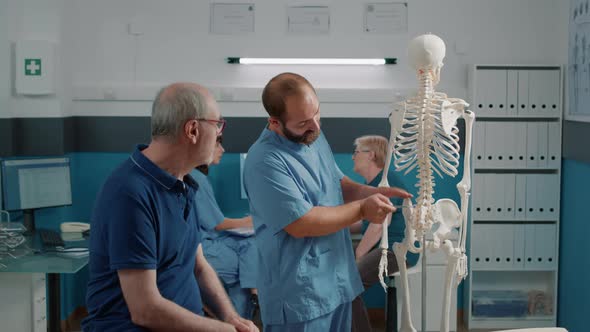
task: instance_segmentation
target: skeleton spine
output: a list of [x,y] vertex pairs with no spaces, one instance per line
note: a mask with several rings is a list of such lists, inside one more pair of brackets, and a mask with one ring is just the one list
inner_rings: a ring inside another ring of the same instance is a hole
[[434,119],[429,110],[433,107],[430,102],[434,95],[432,79],[430,73],[420,74],[420,88],[418,94],[418,99],[421,100],[421,106],[418,125],[420,132],[418,146],[418,160],[417,173],[419,194],[417,200],[413,223],[416,233],[416,238],[421,239],[424,234],[430,227],[432,223],[432,216],[431,212],[434,201],[433,195],[434,181],[430,159],[431,144],[433,135]]

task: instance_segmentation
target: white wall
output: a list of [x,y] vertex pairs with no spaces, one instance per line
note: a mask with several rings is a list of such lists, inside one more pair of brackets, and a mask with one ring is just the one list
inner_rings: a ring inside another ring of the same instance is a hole
[[[6,44],[10,39],[38,37],[43,32],[51,39],[61,39],[60,47],[63,77],[57,99],[6,98],[11,86],[6,79],[0,83],[1,103],[0,116],[16,116],[23,113],[47,116],[47,106],[31,104],[35,102],[50,104],[50,109],[61,108],[62,114],[81,115],[149,115],[149,101],[159,86],[178,80],[195,81],[214,88],[214,92],[221,101],[222,111],[226,116],[265,116],[259,101],[260,90],[271,77],[283,71],[293,71],[303,74],[318,88],[324,116],[385,116],[396,92],[404,94],[415,86],[414,74],[407,65],[406,48],[408,40],[419,34],[431,32],[441,36],[447,44],[447,52],[440,90],[457,97],[466,97],[468,63],[563,64],[567,61],[567,29],[568,1],[549,0],[410,0],[408,8],[408,33],[396,35],[368,35],[362,32],[364,1],[354,0],[313,1],[273,0],[251,0],[256,6],[255,33],[250,35],[224,36],[209,34],[210,1],[182,0],[52,0],[22,1],[0,0],[0,42]],[[399,65],[374,67],[253,66],[228,65],[224,61],[227,56],[328,57],[398,57]],[[331,34],[318,36],[294,36],[286,34],[286,4],[328,4],[331,9]],[[4,48],[0,57],[0,73],[9,72],[8,57]],[[126,31],[130,22],[142,27],[143,35],[135,37]],[[75,99],[70,110],[69,103],[59,103],[59,98]],[[456,46],[466,51],[457,54]],[[33,10],[33,16],[28,15],[26,9]],[[240,0],[222,2],[248,2]]]
[[[70,99],[69,72],[62,69],[61,55],[63,51],[62,28],[63,11],[66,4],[65,0],[0,0],[0,61],[0,118],[25,117],[60,117],[66,115]],[[16,95],[14,91],[14,43],[18,40],[47,40],[57,43],[56,68],[55,72],[56,94],[47,96],[28,97]]]

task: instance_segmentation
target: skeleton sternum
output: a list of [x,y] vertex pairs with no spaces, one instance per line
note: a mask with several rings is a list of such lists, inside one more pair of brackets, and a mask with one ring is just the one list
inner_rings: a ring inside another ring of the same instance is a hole
[[422,106],[418,111],[420,119],[419,126],[420,135],[418,136],[417,173],[418,182],[416,185],[418,188],[418,194],[413,223],[417,239],[421,241],[423,234],[430,229],[433,223],[432,208],[434,201],[433,195],[435,186],[430,156],[433,134],[434,120],[432,113],[434,107],[433,102],[434,92],[432,80],[430,74],[422,74],[420,78],[420,87],[417,98],[418,104]]

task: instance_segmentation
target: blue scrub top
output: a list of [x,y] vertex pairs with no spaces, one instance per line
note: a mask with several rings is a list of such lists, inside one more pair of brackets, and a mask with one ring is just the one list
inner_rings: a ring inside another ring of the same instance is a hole
[[[393,243],[397,242],[401,243],[405,237],[405,219],[402,212],[402,209],[398,208],[398,210],[393,214],[390,226],[388,228],[388,243],[390,250],[393,250]],[[390,169],[387,177],[388,183],[390,187],[397,187],[407,191],[408,187],[404,183],[397,175],[394,170]],[[406,262],[408,266],[413,266],[418,262],[419,254],[408,252],[406,256]],[[381,181],[383,174],[383,170],[367,185],[377,187]],[[393,197],[389,200],[395,205],[400,207],[403,203],[403,198]],[[364,235],[370,223],[369,221],[363,219],[361,233]],[[378,242],[374,248],[378,248],[381,242]]]
[[132,322],[128,308],[122,293],[117,271],[124,269],[155,270],[157,287],[163,297],[196,314],[202,315],[202,305],[199,287],[194,272],[197,247],[200,242],[194,199],[198,186],[189,174],[181,181],[158,167],[141,153],[145,145],[137,148],[130,158],[117,168],[107,179],[97,197],[91,221],[92,229],[89,246],[89,280],[87,294],[88,317],[83,320],[82,325],[84,331],[125,331],[145,330]]
[[215,230],[215,227],[224,221],[224,216],[217,203],[212,186],[207,176],[197,169],[190,173],[199,185],[199,189],[195,196],[197,207],[197,211],[199,222],[199,226],[202,234],[201,236],[203,241],[208,240],[213,240],[226,235],[226,232],[220,232]]
[[296,238],[291,236],[282,229],[307,213],[315,206],[336,206],[344,204],[340,181],[344,176],[336,164],[331,150],[323,134],[309,146],[292,142],[266,128],[249,151],[244,165],[244,184],[249,200],[259,254],[258,286],[263,324],[287,324],[308,321],[333,311],[341,304],[352,301],[363,289],[355,261],[348,227],[328,236]]

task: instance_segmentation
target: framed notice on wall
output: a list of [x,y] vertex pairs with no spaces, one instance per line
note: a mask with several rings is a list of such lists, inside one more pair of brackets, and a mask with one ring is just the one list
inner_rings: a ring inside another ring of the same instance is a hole
[[330,8],[327,6],[289,6],[287,9],[287,32],[290,34],[298,34],[319,35],[328,34],[330,30]]
[[213,34],[224,34],[229,35],[253,33],[255,29],[255,5],[252,3],[210,3],[210,32]]
[[364,9],[364,32],[374,34],[388,34],[407,33],[407,3],[395,3],[366,3]]
[[570,0],[569,27],[568,67],[566,73],[566,99],[565,116],[566,120],[590,122],[590,51],[590,10],[588,0]]

